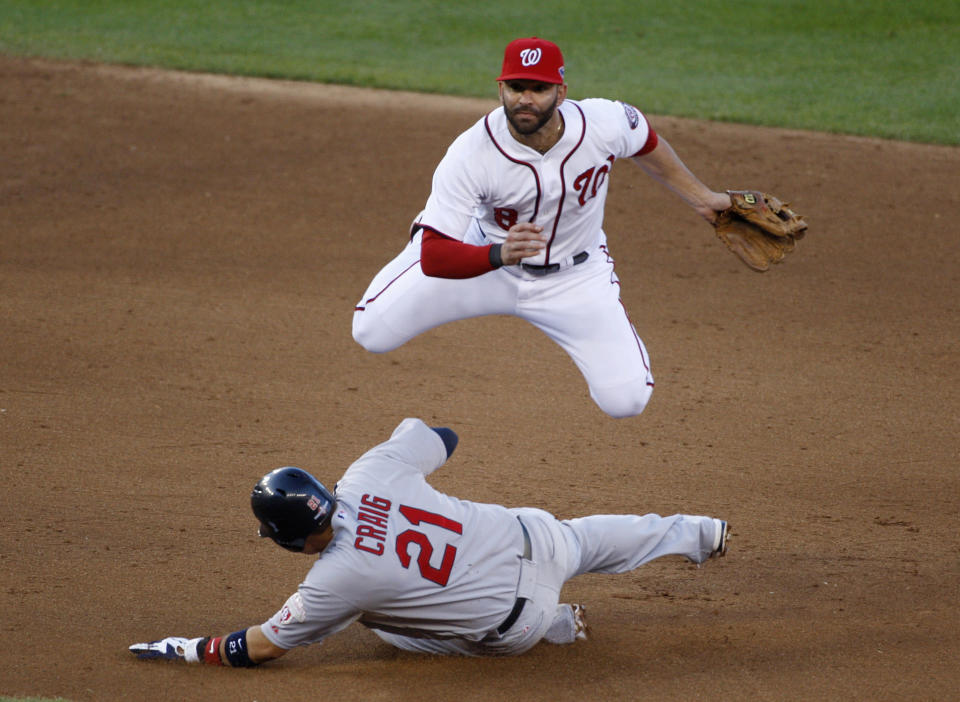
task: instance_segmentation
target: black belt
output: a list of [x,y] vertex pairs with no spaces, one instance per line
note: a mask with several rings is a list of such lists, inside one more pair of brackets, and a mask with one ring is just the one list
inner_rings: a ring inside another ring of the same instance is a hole
[[[540,265],[521,263],[521,267],[526,271],[537,276],[541,276],[557,272],[561,269],[560,264],[556,263],[545,265]],[[573,265],[577,265],[587,260],[589,256],[588,251],[583,251],[573,256]]]
[[[502,635],[512,627],[519,617],[527,601],[527,598],[518,597],[509,615],[497,629],[497,633]],[[532,560],[532,552],[530,538],[524,523],[518,519],[522,531],[523,541],[523,560]]]

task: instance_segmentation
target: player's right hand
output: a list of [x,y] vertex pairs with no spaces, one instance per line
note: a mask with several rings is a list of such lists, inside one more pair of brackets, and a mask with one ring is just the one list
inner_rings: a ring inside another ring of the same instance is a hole
[[158,658],[170,660],[190,660],[187,656],[188,650],[193,653],[192,659],[195,663],[197,659],[196,645],[200,638],[190,639],[182,637],[168,637],[161,640],[130,645],[129,650],[141,659],[153,659]]
[[503,265],[512,265],[518,263],[523,259],[540,254],[546,245],[547,237],[543,232],[543,228],[539,225],[527,222],[523,222],[513,225],[509,230],[507,236],[501,247],[500,254]]

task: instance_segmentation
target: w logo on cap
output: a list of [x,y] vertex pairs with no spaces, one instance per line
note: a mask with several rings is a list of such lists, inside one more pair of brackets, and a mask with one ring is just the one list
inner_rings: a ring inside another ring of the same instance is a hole
[[520,80],[530,80],[562,85],[564,78],[564,64],[562,54],[558,46],[552,42],[536,37],[514,39],[505,49],[502,71],[497,81]]
[[542,50],[539,48],[528,48],[524,49],[520,52],[521,64],[525,67],[536,65],[541,60],[542,54]]

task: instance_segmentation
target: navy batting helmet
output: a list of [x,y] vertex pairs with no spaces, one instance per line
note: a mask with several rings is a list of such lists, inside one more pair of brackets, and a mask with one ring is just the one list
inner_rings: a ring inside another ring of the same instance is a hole
[[251,496],[251,507],[260,524],[259,536],[270,538],[283,548],[298,552],[302,551],[307,537],[312,533],[325,530],[329,526],[335,507],[335,498],[322,484],[306,471],[293,467],[281,467],[267,474],[254,487]]

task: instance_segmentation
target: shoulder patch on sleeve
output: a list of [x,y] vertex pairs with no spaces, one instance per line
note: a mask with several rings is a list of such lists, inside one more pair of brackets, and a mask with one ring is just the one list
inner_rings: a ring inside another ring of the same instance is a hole
[[291,596],[280,610],[278,620],[281,625],[294,621],[298,623],[304,622],[306,618],[306,613],[302,598],[298,591]]
[[639,111],[631,105],[621,102],[621,106],[622,106],[631,130],[635,129],[639,126],[640,120]]

